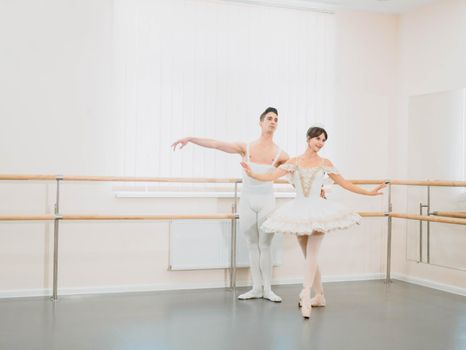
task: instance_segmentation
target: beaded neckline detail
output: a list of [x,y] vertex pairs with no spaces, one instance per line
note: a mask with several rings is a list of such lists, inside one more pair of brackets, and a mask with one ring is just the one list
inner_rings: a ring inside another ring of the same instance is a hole
[[[298,173],[304,197],[309,197],[310,190],[317,174],[322,167],[320,165],[318,166],[307,168],[300,168],[297,164],[296,169]],[[303,174],[303,170],[309,171],[313,171],[312,172],[310,176],[306,174],[306,175]]]

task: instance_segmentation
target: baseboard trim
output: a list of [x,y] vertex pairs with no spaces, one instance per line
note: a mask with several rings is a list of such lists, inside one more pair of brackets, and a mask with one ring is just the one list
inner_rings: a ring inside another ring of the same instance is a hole
[[[80,295],[111,294],[160,291],[177,290],[205,289],[220,288],[227,288],[230,286],[225,282],[211,282],[207,283],[203,283],[173,284],[169,283],[163,284],[133,285],[94,287],[66,288],[61,288],[57,291],[59,296]],[[415,284],[459,295],[466,296],[466,289],[439,283],[433,281],[416,278],[400,274],[392,274],[393,279]],[[368,274],[344,275],[335,275],[323,276],[323,282],[342,282],[357,281],[380,280],[385,278],[384,273],[372,273]],[[52,289],[22,289],[20,290],[8,290],[0,291],[0,299],[11,298],[36,297],[44,297],[52,295]],[[273,281],[273,285],[283,285],[302,284],[302,278],[277,279]],[[249,281],[237,281],[237,287],[246,287],[251,285]]]
[[437,282],[429,280],[419,278],[405,275],[404,274],[394,273],[392,275],[393,279],[402,281],[434,289],[439,290],[446,292],[463,296],[466,296],[466,289]]
[[[100,287],[59,288],[58,296],[75,295],[110,294],[120,293],[143,292],[175,290],[205,289],[218,288],[229,288],[228,282],[211,282],[207,283],[190,283],[186,284],[176,283],[137,285],[108,286]],[[10,290],[0,291],[0,299],[9,298],[52,296],[52,289],[32,289]],[[379,279],[383,278],[383,274],[363,274],[359,275],[349,275],[327,276],[323,276],[323,282],[334,282],[357,281]],[[278,279],[273,281],[274,285],[302,284],[302,278],[293,278],[289,279]],[[237,281],[237,287],[246,287],[251,285],[249,281]]]

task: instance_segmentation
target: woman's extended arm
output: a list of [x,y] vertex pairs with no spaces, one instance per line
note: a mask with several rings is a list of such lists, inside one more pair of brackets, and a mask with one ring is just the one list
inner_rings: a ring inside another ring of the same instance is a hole
[[[328,173],[328,175],[334,182],[342,187],[347,190],[358,194],[371,196],[382,195],[384,193],[379,191],[387,186],[384,182],[370,190],[367,190],[350,182],[343,178],[340,174],[334,173]],[[333,168],[333,164],[330,161],[326,160],[326,166],[332,168]]]

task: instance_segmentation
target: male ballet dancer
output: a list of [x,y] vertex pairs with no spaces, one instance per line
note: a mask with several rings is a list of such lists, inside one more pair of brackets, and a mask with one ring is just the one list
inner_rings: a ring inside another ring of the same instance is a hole
[[[255,180],[243,173],[243,182],[239,205],[239,229],[246,239],[249,252],[250,265],[253,287],[250,291],[240,295],[238,299],[245,300],[249,299],[262,298],[275,302],[281,302],[281,298],[272,291],[271,286],[272,265],[271,248],[273,234],[265,234],[258,229],[275,207],[275,199],[272,182],[262,182]],[[278,124],[278,112],[276,108],[268,107],[260,116],[259,124],[261,129],[261,134],[258,139],[250,143],[238,142],[225,142],[211,139],[187,137],[172,143],[173,151],[180,145],[180,149],[189,143],[230,153],[240,154],[255,173],[265,173],[272,172],[274,168],[286,162],[289,158],[288,154],[280,149],[273,141],[273,136]]]

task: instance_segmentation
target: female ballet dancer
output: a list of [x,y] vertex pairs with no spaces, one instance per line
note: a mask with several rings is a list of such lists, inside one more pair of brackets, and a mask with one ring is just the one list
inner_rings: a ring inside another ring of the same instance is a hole
[[[325,301],[321,279],[321,275],[317,260],[319,249],[325,233],[335,230],[347,228],[360,222],[360,216],[337,203],[321,198],[320,191],[326,173],[337,184],[345,189],[355,193],[371,196],[384,194],[379,191],[386,186],[382,183],[369,191],[353,184],[342,177],[329,160],[320,157],[318,153],[327,140],[328,136],[326,130],[320,127],[311,127],[307,132],[307,148],[304,154],[290,159],[271,173],[263,174],[254,173],[246,162],[240,163],[248,176],[261,181],[273,181],[288,174],[288,181],[294,186],[296,193],[295,199],[278,208],[261,226],[261,230],[266,233],[291,233],[297,235],[298,241],[305,257],[305,270],[303,288],[299,296],[299,303],[303,317],[309,319],[312,306],[325,306]],[[315,296],[311,300],[311,288],[315,291]]]

